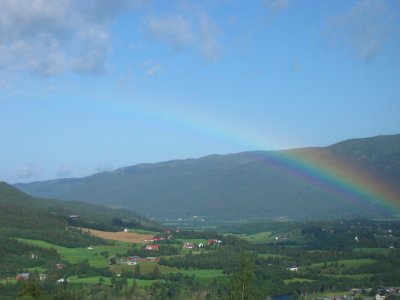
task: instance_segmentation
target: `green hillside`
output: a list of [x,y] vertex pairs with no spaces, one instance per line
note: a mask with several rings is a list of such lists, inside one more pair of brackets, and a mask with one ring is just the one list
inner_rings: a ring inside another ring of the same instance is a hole
[[[15,185],[20,189],[27,193],[37,196],[71,200],[78,200],[113,207],[124,207],[143,214],[161,217],[199,215],[225,217],[250,216],[258,216],[274,218],[284,216],[290,219],[303,219],[357,217],[387,217],[387,212],[381,211],[373,202],[369,204],[363,200],[353,199],[351,195],[340,195],[293,174],[292,170],[286,170],[279,158],[289,155],[306,159],[315,159],[331,165],[338,163],[355,166],[380,180],[390,182],[395,186],[400,186],[400,135],[393,135],[345,141],[325,148],[309,148],[280,151],[256,151],[225,155],[213,155],[197,159],[177,160],[152,164],[141,164],[116,170],[112,172],[100,173],[80,179],[64,179]],[[363,201],[367,204],[360,208],[354,209],[354,201]]]
[[[118,228],[114,223],[128,222],[135,225],[140,228],[155,227],[158,225],[134,213],[124,210],[114,210],[99,206],[85,203],[75,202],[68,202],[57,200],[35,198],[20,191],[4,182],[0,182],[0,237],[9,237],[13,238],[17,237],[39,239],[43,240],[67,247],[86,246],[92,245],[98,243],[103,243],[102,240],[92,237],[86,234],[81,233],[69,226],[73,222],[77,222],[86,226],[95,228],[102,227],[109,229]],[[78,220],[72,221],[69,217],[72,215],[78,215]]]

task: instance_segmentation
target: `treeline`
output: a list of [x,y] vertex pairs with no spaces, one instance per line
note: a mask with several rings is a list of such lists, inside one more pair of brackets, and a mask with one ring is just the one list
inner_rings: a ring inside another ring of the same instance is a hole
[[166,258],[161,257],[159,263],[159,264],[186,270],[191,269],[223,269],[225,273],[230,274],[237,268],[239,259],[239,253],[236,248],[225,246],[209,252],[205,252],[198,254],[194,255],[190,253],[184,256],[181,256]]
[[10,277],[15,278],[16,274],[30,268],[39,267],[46,268],[50,268],[60,261],[60,255],[53,249],[46,249],[24,243],[14,239],[0,237],[0,278]]

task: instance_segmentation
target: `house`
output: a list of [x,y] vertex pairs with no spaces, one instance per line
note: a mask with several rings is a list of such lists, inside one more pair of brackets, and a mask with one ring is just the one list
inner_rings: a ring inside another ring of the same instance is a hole
[[56,266],[57,269],[61,270],[65,268],[66,266],[66,265],[61,263],[57,263]]
[[159,249],[159,245],[155,244],[150,244],[146,246],[145,249],[146,250],[154,250],[158,251]]
[[47,274],[43,273],[39,273],[39,280],[42,281],[47,279]]
[[127,261],[135,261],[133,262],[139,261],[137,260],[141,258],[138,256],[131,256],[127,258]]
[[20,273],[16,275],[16,281],[24,281],[29,279],[29,273]]
[[193,249],[194,248],[194,244],[192,243],[190,243],[186,242],[188,243],[184,243],[183,248],[186,249]]
[[160,236],[154,236],[153,239],[153,241],[161,241],[165,240],[165,238]]
[[298,272],[299,270],[300,269],[296,266],[290,266],[286,269],[293,272]]
[[78,219],[78,215],[74,214],[72,215],[71,216],[70,214],[69,219],[74,220]]
[[208,245],[218,245],[222,243],[222,241],[220,240],[214,239],[210,239],[207,241]]
[[281,241],[287,241],[289,239],[289,235],[279,235],[281,236],[276,236],[275,239],[276,241],[280,240]]
[[154,262],[158,262],[159,260],[159,258],[157,257],[146,257],[145,260],[147,261]]

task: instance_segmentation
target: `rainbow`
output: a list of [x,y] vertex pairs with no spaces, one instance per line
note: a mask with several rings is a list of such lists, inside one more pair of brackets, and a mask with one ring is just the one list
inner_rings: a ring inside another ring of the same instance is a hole
[[[400,190],[367,171],[353,164],[337,159],[331,159],[329,150],[321,149],[318,152],[310,153],[310,150],[295,149],[285,151],[273,152],[273,155],[266,160],[260,159],[260,163],[272,165],[281,172],[300,179],[307,183],[320,188],[324,190],[328,193],[336,194],[341,199],[351,203],[355,207],[362,209],[373,209],[377,210],[384,215],[389,215],[399,212],[400,204]],[[245,155],[255,155],[250,152]]]
[[[273,159],[268,161],[260,160],[260,163],[273,165],[282,172],[301,179],[309,184],[320,187],[328,193],[333,193],[361,208],[372,207],[387,213],[391,214],[400,212],[400,192],[399,188],[348,162],[330,159],[328,152],[323,155],[309,155],[310,151],[295,150],[274,151]],[[242,155],[255,155],[253,151],[247,153],[246,150],[265,149],[278,150],[281,144],[280,148],[293,148],[290,144],[276,136],[271,132],[255,132],[254,128],[247,128],[241,124],[239,125],[235,122],[228,122],[209,112],[202,112],[196,109],[186,110],[181,107],[174,106],[169,103],[167,107],[159,104],[155,106],[143,102],[138,104],[130,101],[119,101],[119,107],[125,113],[129,112],[150,120],[156,120],[174,127],[187,130],[195,134],[218,140],[224,143],[237,146],[241,149],[244,149]]]

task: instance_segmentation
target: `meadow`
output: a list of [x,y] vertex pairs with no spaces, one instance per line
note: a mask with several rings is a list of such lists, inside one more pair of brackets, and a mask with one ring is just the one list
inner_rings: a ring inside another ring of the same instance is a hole
[[108,256],[125,253],[127,251],[132,247],[132,243],[120,242],[114,242],[113,245],[103,245],[93,246],[89,248],[68,248],[60,246],[39,240],[34,240],[28,239],[18,238],[19,241],[38,246],[45,248],[52,248],[56,250],[60,255],[62,259],[74,264],[87,260],[91,267],[103,268],[108,266],[108,260],[100,253],[108,252]]

